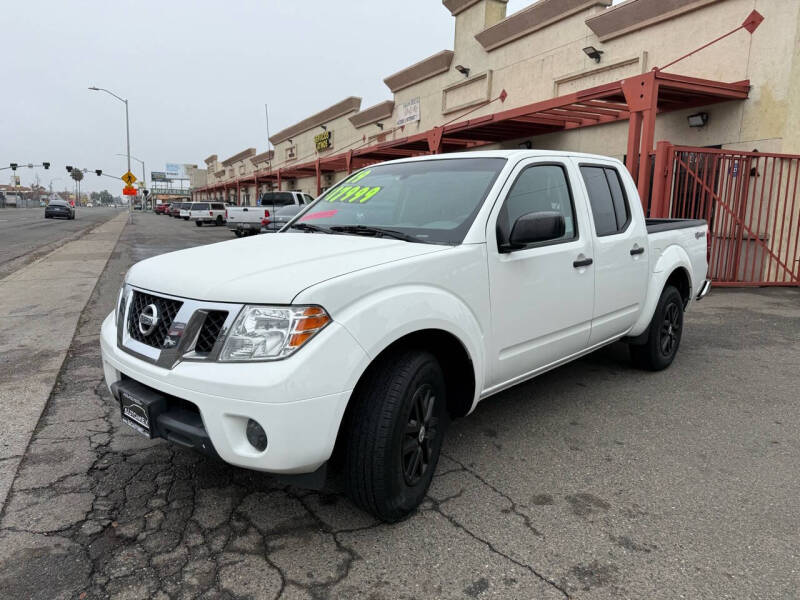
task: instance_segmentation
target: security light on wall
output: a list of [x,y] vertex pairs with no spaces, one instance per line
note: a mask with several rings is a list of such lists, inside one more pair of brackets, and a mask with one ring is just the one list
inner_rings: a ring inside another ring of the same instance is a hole
[[321,128],[325,131],[327,131],[327,126],[325,125],[320,125]]
[[384,128],[384,124],[380,122],[376,122],[375,125],[381,130],[385,129]]
[[690,127],[697,128],[704,127],[707,123],[709,119],[708,113],[703,112],[691,115],[687,117],[688,124]]
[[594,60],[594,61],[598,63],[601,61],[601,57],[604,52],[595,48],[594,46],[591,46],[583,48],[583,52],[590,58]]
[[466,77],[469,77],[470,69],[461,65],[456,65],[455,68],[458,72],[462,74]]
[[288,142],[291,144],[293,144],[293,139],[291,138],[287,138]]

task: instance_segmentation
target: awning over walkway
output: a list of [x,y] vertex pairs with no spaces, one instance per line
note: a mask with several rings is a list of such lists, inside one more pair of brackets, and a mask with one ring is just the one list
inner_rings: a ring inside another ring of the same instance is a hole
[[[317,193],[320,193],[321,174],[334,171],[350,172],[365,165],[403,157],[451,152],[555,132],[627,120],[629,124],[627,166],[637,181],[641,196],[649,189],[650,167],[650,154],[653,150],[656,114],[699,107],[726,101],[747,99],[750,87],[748,81],[726,83],[678,75],[653,70],[643,74],[558,97],[487,115],[454,121],[417,134],[367,146],[366,142],[347,151],[306,162],[279,167],[227,182],[200,188],[198,192],[233,188],[254,183],[317,176]],[[492,102],[504,101],[506,97],[504,92]]]

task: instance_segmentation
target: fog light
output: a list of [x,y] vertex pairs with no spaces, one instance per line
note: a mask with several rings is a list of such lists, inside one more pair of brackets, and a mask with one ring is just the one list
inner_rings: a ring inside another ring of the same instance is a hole
[[248,441],[256,450],[261,451],[265,450],[267,446],[267,437],[263,428],[255,421],[251,419],[248,419],[246,430],[246,436]]

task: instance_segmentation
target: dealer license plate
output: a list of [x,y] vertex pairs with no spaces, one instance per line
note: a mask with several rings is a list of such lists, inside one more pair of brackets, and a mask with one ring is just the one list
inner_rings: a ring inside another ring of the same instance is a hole
[[147,404],[124,390],[120,390],[119,394],[122,422],[126,424],[139,433],[149,438],[152,438],[151,417]]

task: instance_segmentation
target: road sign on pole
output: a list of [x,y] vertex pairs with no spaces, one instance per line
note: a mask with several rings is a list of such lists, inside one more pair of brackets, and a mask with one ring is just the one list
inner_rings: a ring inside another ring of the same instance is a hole
[[135,176],[129,171],[123,175],[121,176],[122,182],[123,181],[128,185],[126,186],[131,186],[137,180]]
[[137,196],[137,192],[135,188],[130,185],[128,185],[123,188],[123,195]]

